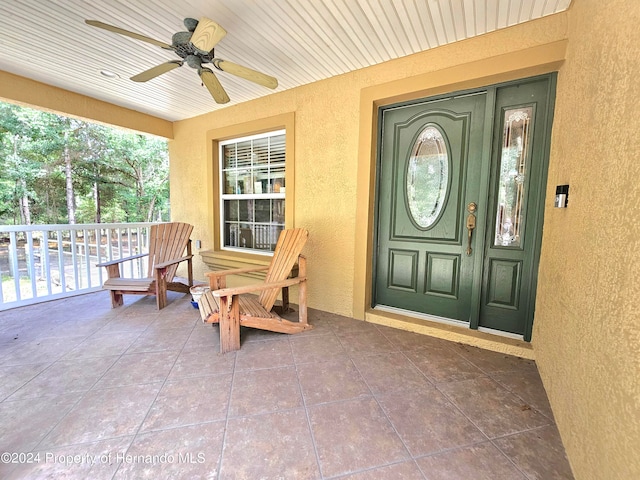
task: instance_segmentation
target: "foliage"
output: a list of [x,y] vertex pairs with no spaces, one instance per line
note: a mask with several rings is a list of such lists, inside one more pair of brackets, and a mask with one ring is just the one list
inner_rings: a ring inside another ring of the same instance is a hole
[[160,219],[169,220],[168,154],[166,141],[156,138],[0,102],[0,224],[36,224],[152,221]]

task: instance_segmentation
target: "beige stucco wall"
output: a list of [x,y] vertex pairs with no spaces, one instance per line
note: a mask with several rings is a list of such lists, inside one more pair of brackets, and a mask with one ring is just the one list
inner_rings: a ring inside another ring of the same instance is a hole
[[[600,0],[575,0],[569,15],[569,42],[566,61],[559,74],[551,154],[542,252],[533,339],[536,357],[576,479],[638,479],[640,475],[640,317],[638,313],[640,258],[637,254],[640,242],[640,118],[638,111],[640,92],[640,3],[636,0],[610,0],[604,12]],[[566,211],[549,207],[558,184],[570,184],[569,205]]]

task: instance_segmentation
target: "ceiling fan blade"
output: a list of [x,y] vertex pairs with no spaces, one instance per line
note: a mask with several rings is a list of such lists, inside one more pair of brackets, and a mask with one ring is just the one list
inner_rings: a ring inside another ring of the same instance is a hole
[[202,53],[205,54],[211,51],[214,47],[227,33],[225,29],[218,24],[207,18],[203,17],[198,22],[197,26],[191,37],[190,41],[197,50]]
[[117,27],[95,20],[85,20],[85,23],[91,26],[97,27],[126,36],[149,43],[153,44],[162,48],[167,49],[173,50],[172,46],[168,44],[151,38],[137,33],[128,31],[121,28]]
[[224,60],[214,58],[212,62],[216,68],[231,74],[245,79],[266,87],[273,89],[277,88],[278,82],[276,78],[240,65]]
[[183,62],[179,61],[171,61],[154,67],[138,74],[132,77],[131,76],[131,80],[137,82],[145,82],[150,80],[158,76],[174,69],[178,67],[182,66]]
[[228,103],[230,100],[226,92],[219,81],[215,75],[211,70],[206,68],[203,68],[198,72],[204,84],[209,91],[215,101],[220,104]]

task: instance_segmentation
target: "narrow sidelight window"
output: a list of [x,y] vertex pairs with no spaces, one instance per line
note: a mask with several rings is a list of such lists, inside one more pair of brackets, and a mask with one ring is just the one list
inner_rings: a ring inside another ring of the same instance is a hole
[[498,196],[494,245],[506,247],[521,247],[521,237],[524,227],[525,200],[526,196],[525,188],[530,161],[528,157],[529,153],[530,129],[533,111],[532,107],[505,110],[504,120],[502,146],[499,171]]

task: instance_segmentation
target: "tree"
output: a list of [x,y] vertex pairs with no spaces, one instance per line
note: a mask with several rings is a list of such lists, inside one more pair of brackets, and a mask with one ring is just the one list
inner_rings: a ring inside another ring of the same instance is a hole
[[123,134],[122,132],[112,131],[110,144],[117,147],[113,155],[121,161],[121,176],[130,180],[130,192],[134,194],[127,196],[127,211],[136,212],[136,218],[128,221],[152,221],[158,208],[162,209],[167,203],[169,193],[168,182],[168,153],[165,145],[150,136]]
[[1,170],[0,195],[6,202],[6,207],[2,213],[12,215],[14,224],[19,214],[21,224],[31,224],[32,219],[31,210],[31,203],[36,197],[36,181],[42,170],[42,163],[44,159],[37,144],[38,119],[33,112],[8,104],[0,104],[0,155],[2,155]]
[[111,222],[129,222],[150,221],[168,212],[168,155],[166,142],[160,139],[4,103],[0,103],[0,217],[0,223],[99,223],[105,220]]

